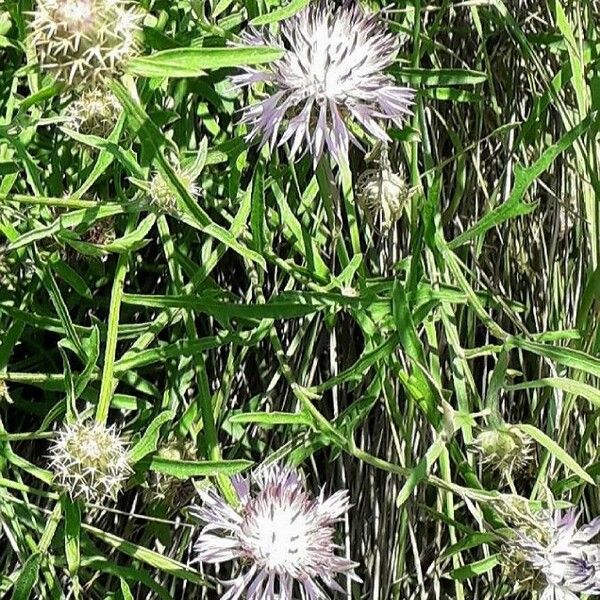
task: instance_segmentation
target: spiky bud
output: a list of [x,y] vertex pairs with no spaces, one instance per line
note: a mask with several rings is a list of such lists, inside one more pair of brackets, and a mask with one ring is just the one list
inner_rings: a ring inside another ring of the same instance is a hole
[[69,127],[85,135],[93,135],[105,138],[112,132],[118,120],[121,110],[121,105],[113,93],[102,88],[98,87],[93,89],[84,91],[79,97],[70,104],[67,110],[67,123]]
[[[169,214],[175,214],[177,211],[177,196],[162,175],[157,171],[151,178],[149,186],[149,195],[151,203],[158,211]],[[175,171],[178,177],[188,192],[193,197],[198,197],[200,193],[199,189],[192,174],[177,167]]]
[[523,470],[532,458],[533,440],[517,427],[512,425],[503,425],[481,431],[472,444],[472,449],[479,453],[483,464],[488,465],[493,469],[503,473],[517,472]]
[[97,422],[90,423],[77,422],[65,426],[58,433],[50,450],[50,468],[54,473],[57,484],[67,492],[73,500],[83,499],[91,503],[101,503],[108,500],[115,500],[124,483],[132,472],[129,462],[127,445],[118,434],[114,425],[109,427]]
[[[181,479],[177,477],[155,471],[151,471],[149,475],[149,485],[145,492],[147,500],[161,503],[174,510],[178,509],[187,504],[195,496],[195,489],[193,483],[188,479]],[[196,446],[189,440],[175,440],[160,448],[157,453],[159,457],[173,460],[198,461]]]
[[31,40],[36,52],[42,70],[49,72],[57,79],[71,84],[113,76],[121,71],[125,61],[139,53],[139,46],[136,35],[141,26],[142,13],[125,0],[38,0],[31,27]]
[[383,230],[388,230],[400,219],[403,210],[416,191],[416,188],[410,186],[404,177],[392,169],[389,161],[387,147],[383,146],[379,151],[380,155],[378,168],[368,169],[361,174],[357,182],[357,201],[366,213],[367,218],[372,222],[379,216],[381,217],[381,225]]

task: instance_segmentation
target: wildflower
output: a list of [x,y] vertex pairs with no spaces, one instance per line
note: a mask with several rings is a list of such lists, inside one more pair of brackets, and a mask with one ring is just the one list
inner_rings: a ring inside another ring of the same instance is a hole
[[142,13],[131,6],[127,0],[38,0],[33,16],[31,40],[37,54],[41,68],[55,76],[59,80],[72,84],[111,76],[121,71],[125,61],[140,52],[136,36],[141,27]]
[[88,502],[100,502],[107,499],[115,500],[125,481],[132,472],[129,462],[126,444],[119,436],[114,426],[109,427],[97,422],[90,424],[77,422],[65,426],[59,433],[52,446],[50,456],[50,467],[54,474],[58,484],[74,499],[84,499]]
[[[394,62],[399,50],[399,40],[384,28],[375,15],[366,13],[356,1],[346,1],[340,5],[322,0],[307,7],[282,23],[278,35],[252,29],[241,36],[245,44],[277,47],[284,51],[283,57],[262,68],[243,67],[244,73],[233,77],[233,83],[239,86],[249,86],[262,81],[272,95],[245,109],[243,119],[250,127],[248,139],[262,138],[262,145],[270,141],[271,149],[290,140],[292,158],[302,146],[310,150],[316,164],[326,147],[339,164],[347,159],[349,141],[359,145],[349,126],[353,122],[378,140],[387,141],[389,137],[382,125],[383,120],[399,123],[411,113],[414,91],[397,85],[383,70]],[[286,119],[285,133],[279,136]]]
[[68,123],[72,129],[86,135],[94,135],[105,138],[111,133],[117,122],[121,112],[121,106],[114,94],[101,88],[95,88],[83,92],[79,98],[71,103],[67,110]]
[[238,559],[250,567],[235,579],[226,583],[231,587],[220,600],[237,600],[245,593],[247,600],[291,600],[296,597],[295,588],[297,583],[302,599],[323,599],[328,597],[320,583],[333,590],[343,591],[334,578],[341,573],[358,581],[354,571],[355,563],[335,554],[334,524],[349,508],[347,491],[339,491],[326,500],[322,491],[318,498],[312,498],[305,490],[296,472],[279,464],[258,471],[253,477],[257,490],[253,491],[249,480],[238,476],[232,481],[240,502],[239,508],[230,507],[214,490],[202,493],[204,505],[192,509],[194,514],[206,523],[195,546],[199,561],[217,563]]
[[[161,174],[157,171],[152,177],[148,189],[151,203],[161,212],[171,214],[176,213],[178,204],[177,199],[178,197]],[[192,197],[199,197],[200,190],[192,173],[177,167],[175,171],[178,177],[188,192]]]
[[357,199],[371,221],[380,214],[383,229],[388,230],[401,216],[404,208],[416,191],[416,188],[410,186],[404,177],[392,170],[387,153],[387,149],[384,147],[378,168],[365,170],[357,180]]
[[514,425],[503,425],[481,431],[472,444],[472,449],[480,454],[483,464],[489,465],[494,469],[500,472],[522,471],[532,459],[533,442],[531,438]]
[[600,595],[600,545],[589,542],[600,530],[600,518],[595,519],[587,525],[577,529],[578,511],[571,509],[563,516],[559,510],[544,514],[538,528],[518,532],[515,544],[536,572],[544,578],[543,587],[540,600],[578,600],[578,594]]

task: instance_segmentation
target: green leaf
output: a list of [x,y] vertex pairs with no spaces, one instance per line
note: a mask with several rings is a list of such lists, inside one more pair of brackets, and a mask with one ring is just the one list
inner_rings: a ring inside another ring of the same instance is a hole
[[524,424],[516,424],[515,426],[528,435],[544,447],[561,463],[585,481],[595,486],[594,480],[589,475],[574,459],[553,440],[544,433],[532,425]]
[[493,554],[488,557],[471,563],[462,567],[455,569],[451,572],[451,577],[456,580],[461,581],[473,577],[478,576],[491,570],[497,565],[500,564],[500,554]]
[[553,145],[547,148],[536,162],[526,169],[519,165],[515,166],[515,181],[508,199],[499,206],[488,212],[472,227],[448,243],[450,248],[454,249],[475,238],[482,235],[491,228],[509,219],[530,213],[537,208],[537,202],[527,203],[524,200],[525,193],[538,177],[547,170],[558,156],[572,145],[596,120],[596,112],[588,116]]
[[166,50],[153,55],[134,58],[128,64],[127,70],[134,75],[148,77],[197,77],[205,74],[205,70],[217,69],[270,62],[283,56],[283,51],[274,48],[251,46],[238,46],[234,47],[184,48]]
[[193,477],[213,477],[219,475],[233,475],[242,472],[254,464],[251,461],[243,460],[201,461],[188,461],[169,459],[162,457],[156,456],[152,458],[149,468],[152,470],[182,479],[187,479]]
[[130,461],[133,465],[149,454],[156,451],[160,433],[160,428],[166,423],[172,421],[175,415],[175,411],[171,410],[167,410],[162,412],[154,418],[140,439],[135,445],[130,452]]
[[34,587],[37,582],[39,575],[39,571],[42,558],[42,554],[39,552],[33,552],[27,559],[21,571],[15,584],[11,598],[11,600],[28,600]]
[[462,85],[470,85],[477,84],[487,81],[487,74],[483,72],[463,69],[433,69],[411,68],[401,68],[393,70],[394,74],[399,75],[413,85],[418,86],[439,86]]
[[310,426],[313,420],[308,416],[302,413],[294,413],[278,412],[276,411],[267,413],[261,412],[244,413],[231,416],[228,420],[232,423],[241,423],[239,424],[251,423],[268,426],[281,425],[305,425]]
[[309,4],[310,0],[292,0],[288,2],[285,2],[282,7],[264,15],[257,16],[250,21],[251,25],[257,26],[264,25],[280,21],[289,18]]

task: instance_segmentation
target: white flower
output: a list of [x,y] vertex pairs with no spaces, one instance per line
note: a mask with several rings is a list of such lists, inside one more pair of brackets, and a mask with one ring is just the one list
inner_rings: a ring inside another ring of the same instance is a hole
[[128,458],[127,446],[116,432],[114,425],[108,428],[103,424],[95,422],[89,424],[77,422],[70,425],[65,425],[54,440],[50,453],[50,467],[59,486],[65,489],[72,499],[84,499],[88,502],[95,503],[108,499],[115,500],[124,483],[132,472]]
[[600,518],[595,519],[587,525],[577,529],[579,513],[575,510],[569,510],[563,517],[559,511],[548,514],[540,527],[541,535],[518,533],[516,543],[532,566],[545,577],[546,585],[541,595],[541,600],[578,600],[580,593],[592,595],[600,594],[600,545],[589,542],[600,530]]
[[[391,76],[384,74],[383,70],[394,63],[399,49],[398,38],[386,30],[376,16],[365,12],[357,1],[347,1],[340,4],[323,0],[310,5],[282,23],[278,35],[252,29],[241,36],[245,44],[277,47],[284,50],[284,56],[263,68],[243,67],[244,73],[232,78],[235,85],[244,86],[262,82],[271,95],[259,103],[245,108],[243,120],[250,125],[249,139],[261,138],[263,144],[270,142],[272,148],[290,141],[292,157],[303,146],[312,152],[316,164],[326,147],[337,161],[347,160],[349,142],[358,143],[349,127],[350,121],[382,142],[390,139],[381,124],[388,120],[398,124],[411,114],[414,90],[397,86]],[[285,134],[279,134],[285,120]]]
[[202,493],[203,504],[192,508],[192,513],[206,523],[195,546],[197,560],[216,563],[237,559],[249,568],[227,584],[231,587],[220,600],[238,600],[244,593],[247,600],[291,600],[298,597],[295,592],[297,586],[303,599],[312,600],[329,598],[321,584],[333,590],[344,591],[334,579],[340,573],[359,581],[354,573],[355,563],[335,554],[337,547],[334,542],[335,524],[349,509],[348,493],[342,490],[325,500],[323,492],[316,498],[311,497],[304,489],[296,473],[288,468],[276,465],[258,471],[253,478],[257,491],[251,489],[250,481],[238,476],[233,481],[240,503],[238,508],[231,507],[213,490]]
[[139,52],[139,46],[136,36],[141,27],[142,13],[125,0],[38,0],[31,25],[31,41],[36,51],[41,68],[51,73],[59,80],[74,83],[112,76],[121,71],[125,61]]

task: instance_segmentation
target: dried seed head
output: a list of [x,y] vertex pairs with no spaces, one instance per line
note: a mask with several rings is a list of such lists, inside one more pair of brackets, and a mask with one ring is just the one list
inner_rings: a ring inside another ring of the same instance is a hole
[[84,91],[79,98],[71,103],[67,109],[68,125],[73,129],[85,135],[93,135],[105,138],[111,133],[115,126],[121,112],[121,106],[114,94],[102,88],[98,87],[93,89]]
[[[151,203],[158,211],[169,214],[176,214],[178,205],[177,196],[162,175],[157,171],[150,180],[149,191],[149,195]],[[175,171],[178,177],[190,195],[195,198],[199,196],[200,191],[192,174],[177,167]]]
[[533,440],[517,427],[510,425],[503,425],[481,431],[472,444],[472,449],[479,453],[483,464],[488,465],[493,469],[503,473],[517,472],[523,470],[531,460],[533,448]]
[[357,199],[360,205],[367,214],[368,218],[373,222],[380,215],[382,229],[387,230],[400,219],[403,210],[415,192],[415,188],[409,186],[404,178],[387,167],[382,167],[375,169],[369,169],[362,173],[357,182]]
[[82,499],[91,503],[100,503],[107,500],[115,500],[124,483],[132,472],[128,457],[127,446],[117,433],[114,426],[108,427],[98,422],[88,423],[77,422],[66,426],[58,433],[50,451],[50,467],[59,486],[66,490],[72,499]]
[[72,84],[114,76],[119,73],[127,60],[140,52],[136,36],[141,26],[143,15],[126,0],[38,0],[31,25],[31,41],[37,55],[42,70],[49,72],[59,80]]

